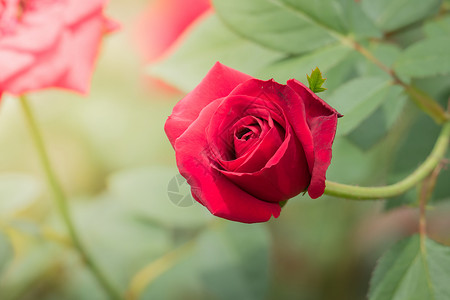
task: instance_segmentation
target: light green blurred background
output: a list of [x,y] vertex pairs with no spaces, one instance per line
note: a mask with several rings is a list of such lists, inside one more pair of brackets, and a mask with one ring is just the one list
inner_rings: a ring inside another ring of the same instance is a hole
[[[133,42],[133,27],[137,16],[147,5],[149,1],[126,1],[112,0],[107,13],[122,23],[122,30],[107,37],[98,62],[89,96],[83,97],[67,92],[54,90],[29,94],[30,101],[44,135],[53,165],[68,197],[79,231],[92,254],[116,285],[125,293],[137,272],[150,265],[148,284],[143,291],[142,299],[364,299],[376,260],[395,240],[416,231],[417,212],[406,208],[383,213],[381,202],[359,203],[325,197],[315,200],[300,196],[289,201],[279,218],[264,224],[247,225],[214,219],[199,203],[189,207],[179,207],[170,202],[167,193],[168,182],[177,174],[174,153],[163,131],[163,125],[173,106],[184,95],[149,87],[144,79],[145,67]],[[0,299],[107,299],[74,250],[56,213],[17,99],[5,96],[0,108]],[[335,155],[341,158],[330,166],[329,178],[343,181],[364,180],[375,172],[376,160],[364,161],[370,155],[343,138],[337,140]],[[444,207],[435,212],[438,230],[449,226],[443,217],[449,209]],[[160,265],[151,265],[157,259]]]

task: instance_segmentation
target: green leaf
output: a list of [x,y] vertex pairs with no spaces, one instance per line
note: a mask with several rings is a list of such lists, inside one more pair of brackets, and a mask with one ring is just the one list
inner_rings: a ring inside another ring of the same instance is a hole
[[424,27],[424,31],[426,36],[430,38],[437,37],[450,36],[450,16],[446,15],[448,16],[443,16],[443,17],[426,23]]
[[258,75],[258,77],[273,78],[279,82],[285,82],[289,79],[295,78],[306,83],[304,79],[304,74],[309,73],[311,69],[315,68],[317,65],[321,65],[321,70],[326,74],[328,70],[329,70],[336,66],[349,56],[351,50],[344,46],[340,45],[334,45],[306,55],[291,57],[285,59],[269,65],[262,70]]
[[322,74],[318,67],[312,71],[311,75],[307,75],[307,79],[309,83],[309,89],[310,89],[315,93],[317,93],[325,91],[327,89],[322,87],[326,79],[322,77]]
[[[171,245],[170,232],[161,227],[151,223],[147,220],[139,217],[138,207],[134,205],[131,193],[127,205],[113,195],[106,193],[94,198],[82,199],[74,199],[72,207],[77,227],[88,250],[101,267],[121,289],[125,290],[130,280],[136,272],[140,270],[145,263],[162,255]],[[83,274],[68,273],[66,288],[75,292],[78,280],[82,280]],[[144,201],[149,199],[142,195]],[[153,210],[159,209],[150,205]]]
[[190,91],[197,85],[217,60],[226,65],[252,75],[257,72],[266,65],[282,57],[282,54],[262,47],[232,32],[222,23],[218,19],[214,14],[195,26],[187,37],[171,56],[160,62],[150,66],[150,73],[167,81],[184,91]]
[[424,19],[438,12],[441,1],[439,0],[429,0],[425,1],[421,0],[379,0],[375,1],[371,0],[363,0],[361,4],[364,11],[377,25],[382,31],[392,31],[409,25]]
[[379,108],[367,118],[358,125],[348,136],[352,142],[353,142],[361,148],[366,151],[368,150],[376,144],[389,133],[392,127],[398,119],[402,111],[407,100],[405,96],[399,98],[395,98],[392,95],[390,101],[385,100]]
[[209,212],[192,198],[189,206],[172,202],[171,194],[176,193],[182,196],[190,197],[190,190],[188,185],[182,180],[177,184],[177,179],[183,179],[176,168],[162,167],[148,167],[125,170],[114,174],[108,181],[109,193],[116,198],[121,205],[123,210],[128,211],[130,215],[163,225],[169,227],[179,226],[183,228],[188,227],[197,227],[203,225],[212,218]]
[[[351,184],[361,184],[368,180],[373,179],[374,165],[378,168],[380,168],[379,159],[372,153],[365,152],[359,147],[349,140],[348,137],[342,136],[337,136],[333,145],[333,158],[327,173],[327,178],[334,181]],[[345,170],[351,165],[352,171],[350,172],[344,172],[341,170]]]
[[389,99],[394,102],[402,89],[396,86],[392,86],[389,82],[382,78],[376,77],[365,77],[355,79],[343,85],[332,94],[326,101],[339,112],[345,116],[339,120],[337,134],[339,136],[348,134],[375,111],[383,102]]
[[443,300],[450,299],[450,286],[447,281],[450,277],[450,248],[440,244],[426,237],[421,246],[420,236],[416,235],[399,242],[381,258],[374,272],[370,285],[369,296],[369,300],[422,300],[426,299],[433,300]]
[[249,0],[245,1],[233,0],[214,0],[213,4],[218,15],[229,27],[243,36],[268,47],[292,54],[296,54],[311,51],[338,40],[342,38],[349,33],[353,33],[357,36],[379,36],[379,32],[360,8],[358,4],[349,0],[319,0],[315,1],[303,0]]
[[59,267],[64,255],[60,247],[53,243],[49,243],[39,240],[33,243],[27,243],[24,250],[13,263],[9,265],[8,270],[1,278],[0,283],[0,299],[4,300],[23,299],[28,297],[33,299],[35,295],[33,289],[42,291],[45,282],[61,278],[61,270]]
[[14,251],[11,243],[7,235],[0,231],[0,279],[3,272],[12,260],[14,255]]
[[[391,67],[397,59],[401,53],[401,49],[397,45],[382,43],[371,43],[367,49],[379,60],[388,67]],[[373,63],[361,55],[360,58],[361,63],[359,63],[358,68],[359,73],[365,76],[373,76],[382,77],[387,79],[391,79],[390,75],[388,74]]]
[[144,300],[151,299],[266,299],[269,284],[270,242],[270,236],[266,226],[262,224],[256,224],[250,225],[230,222],[222,220],[216,220],[212,226],[204,227],[193,243],[193,247],[176,260],[176,264],[156,278],[151,284],[147,286],[140,299]]
[[394,65],[395,71],[402,77],[422,77],[438,75],[444,75],[450,73],[450,37],[437,37],[423,40],[412,45],[405,50],[400,56]]
[[258,225],[254,226],[245,224],[229,223],[206,232],[199,238],[196,255],[202,280],[208,292],[214,295],[218,299],[264,299],[268,290],[269,280],[269,244],[270,240],[269,235],[264,225]]
[[0,175],[0,217],[4,217],[11,216],[24,209],[31,204],[41,196],[43,191],[41,183],[37,179],[30,175],[17,173],[6,173]]
[[293,54],[307,52],[318,48],[328,44],[336,40],[329,32],[314,21],[310,16],[297,13],[295,10],[287,8],[283,2],[279,0],[272,1],[268,0],[248,0],[244,1],[236,0],[213,0],[212,2],[217,13],[222,20],[233,30],[245,37],[267,47],[284,52]]

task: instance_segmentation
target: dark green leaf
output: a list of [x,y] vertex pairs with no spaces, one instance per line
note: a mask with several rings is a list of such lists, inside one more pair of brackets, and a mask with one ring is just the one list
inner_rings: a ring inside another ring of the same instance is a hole
[[437,243],[430,239],[426,238],[421,245],[420,236],[416,235],[398,243],[380,259],[372,278],[369,293],[369,300],[391,300],[395,299],[402,300],[446,300],[450,298],[450,286],[447,281],[450,277],[450,248]]

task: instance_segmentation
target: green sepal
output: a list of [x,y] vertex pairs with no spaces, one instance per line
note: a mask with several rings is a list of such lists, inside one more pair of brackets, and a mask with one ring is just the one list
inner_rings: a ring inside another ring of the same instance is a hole
[[307,77],[309,84],[309,88],[315,93],[323,92],[327,89],[323,87],[322,86],[326,80],[327,79],[322,77],[322,74],[318,67],[317,67],[312,71],[311,75],[307,75]]

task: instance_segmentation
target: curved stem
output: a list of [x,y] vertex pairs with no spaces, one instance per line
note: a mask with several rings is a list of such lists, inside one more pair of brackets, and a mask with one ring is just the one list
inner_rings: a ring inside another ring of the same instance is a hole
[[388,198],[400,195],[404,193],[413,187],[429,175],[433,171],[443,158],[447,151],[450,138],[450,122],[446,122],[443,127],[432,151],[424,162],[410,175],[399,182],[391,185],[380,187],[362,187],[342,184],[330,181],[326,181],[325,194],[338,197],[359,200],[381,199]]
[[73,244],[88,267],[99,283],[111,299],[122,299],[121,295],[109,281],[96,264],[85,248],[77,232],[69,211],[68,202],[51,166],[51,165],[42,137],[32,113],[31,109],[24,94],[20,98],[20,102],[33,140],[36,148],[50,188],[62,219],[67,229]]

